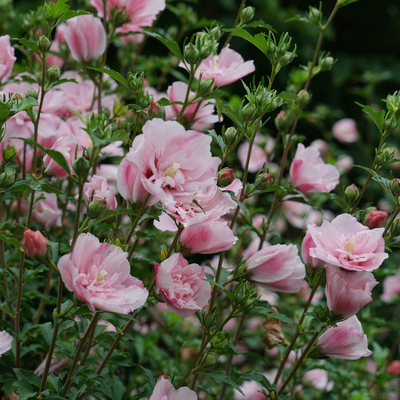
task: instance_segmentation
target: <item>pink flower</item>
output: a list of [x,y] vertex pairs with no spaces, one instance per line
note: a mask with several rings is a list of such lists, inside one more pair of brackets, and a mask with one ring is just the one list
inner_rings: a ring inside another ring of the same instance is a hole
[[234,395],[234,399],[237,400],[243,400],[241,399],[250,400],[265,400],[266,398],[262,391],[263,390],[267,392],[268,391],[264,388],[258,383],[254,381],[243,381],[243,382],[240,386],[240,388],[244,394],[244,397],[239,391],[235,390]]
[[[65,357],[61,358],[52,358],[50,363],[49,374],[55,373],[60,371],[67,367],[69,363],[70,359],[69,357]],[[44,371],[46,362],[46,358],[44,358],[40,365],[35,369],[34,374],[38,377],[42,376]],[[100,322],[97,323],[100,324]]]
[[117,182],[118,166],[119,165],[107,164],[101,164],[97,169],[97,175],[101,176],[107,179],[108,185],[111,190],[114,194],[114,195],[118,194]]
[[326,263],[316,258],[311,257],[309,253],[310,248],[312,248],[316,247],[316,246],[309,232],[307,232],[302,242],[301,249],[301,257],[303,261],[306,265],[310,265],[313,269],[317,267],[321,267],[325,266]]
[[246,271],[251,273],[251,280],[264,287],[269,290],[278,291],[289,293],[296,293],[300,291],[303,285],[305,274],[305,268],[298,255],[298,251],[297,247],[291,244],[287,245],[278,244],[273,246],[266,247],[252,255],[247,261],[247,266]]
[[161,377],[161,378],[156,385],[150,398],[150,400],[197,400],[198,398],[195,392],[191,390],[187,387],[182,387],[176,390],[168,379]]
[[64,30],[64,38],[71,52],[72,58],[76,61],[82,61],[89,62],[93,59],[97,59],[105,52],[107,39],[105,30],[102,23],[101,19],[93,16],[94,15],[81,15],[68,20],[67,23],[68,27]]
[[67,28],[68,27],[66,23],[61,23],[63,24],[59,24],[56,29],[55,38],[59,44],[60,45],[66,44],[65,43],[64,33]]
[[390,302],[395,295],[400,295],[400,274],[399,272],[393,276],[389,276],[384,279],[383,284],[383,293],[380,298],[384,302]]
[[388,256],[385,252],[385,242],[382,236],[384,228],[369,229],[357,221],[358,220],[349,214],[341,214],[331,222],[324,221],[320,227],[313,225],[308,225],[308,230],[314,242],[316,247],[310,248],[309,253],[311,257],[316,258],[329,264],[352,271],[371,271],[379,267]]
[[362,271],[358,272],[351,272],[343,271],[332,265],[326,265],[327,281],[325,292],[327,299],[328,308],[332,311],[334,315],[340,316],[344,318],[348,318],[354,315],[367,304],[373,300],[371,296],[372,289],[378,284],[371,272]]
[[387,366],[386,370],[390,375],[399,376],[400,374],[400,361],[398,360],[394,360]]
[[106,210],[116,210],[117,201],[114,195],[109,187],[108,187],[106,178],[94,175],[89,182],[85,182],[83,189],[83,195],[87,206],[91,200],[105,200],[106,204]]
[[130,275],[130,265],[127,259],[127,253],[117,246],[106,243],[100,243],[99,239],[92,234],[88,233],[79,235],[72,253],[62,256],[58,264],[62,279],[67,289],[75,294],[78,299],[86,303],[90,310],[94,312],[96,308],[100,310],[124,314],[128,313],[143,306],[147,300],[148,292],[140,280]]
[[10,44],[10,35],[4,35],[0,37],[0,81],[3,82],[7,80],[11,74],[16,58],[14,55],[15,50]]
[[[195,76],[198,80],[202,72],[202,79],[214,78],[215,87],[221,87],[230,84],[255,71],[254,61],[249,61],[245,62],[242,56],[234,50],[230,49],[228,44],[228,46],[222,49],[219,55],[215,55],[212,53],[205,59],[201,63],[196,72]],[[180,66],[185,68],[183,63],[181,61]]]
[[[211,128],[214,123],[218,122],[218,116],[213,114],[214,110],[214,106],[211,104],[205,105],[208,103],[213,103],[215,100],[209,100],[202,102],[201,101],[198,109],[198,103],[194,103],[187,107],[183,114],[188,124],[192,120],[191,128],[195,130],[205,130]],[[187,90],[187,84],[183,82],[175,82],[167,89],[169,100],[172,102],[177,101],[184,102]],[[172,109],[174,117],[177,117],[182,109],[182,105],[176,104],[171,106],[167,106],[166,110]],[[189,99],[193,98],[196,94],[190,90]]]
[[237,242],[238,238],[234,236],[232,230],[228,227],[227,222],[213,221],[207,225],[199,227],[193,227],[191,226],[184,229],[180,237],[180,240],[185,249],[190,249],[190,254],[211,254],[228,250]]
[[357,129],[356,122],[352,119],[348,118],[344,118],[335,123],[332,127],[332,131],[333,135],[339,142],[344,143],[352,143],[357,141],[359,137],[359,133]]
[[[52,149],[62,153],[71,171],[72,170],[72,166],[75,160],[75,154],[77,153],[78,158],[82,155],[83,149],[80,145],[79,141],[76,136],[71,133],[69,134],[64,134],[56,141],[52,147]],[[68,176],[68,172],[63,169],[55,160],[51,158],[46,154],[43,160],[45,167],[45,172],[50,175],[53,175],[60,179],[66,179]]]
[[10,350],[12,346],[13,337],[6,331],[4,330],[5,331],[0,331],[0,356]]
[[27,253],[30,258],[35,258],[37,254],[42,255],[46,255],[47,249],[48,239],[44,237],[40,231],[34,231],[27,229],[24,233],[24,239],[23,244]]
[[327,154],[328,150],[328,143],[325,141],[321,139],[316,139],[309,145],[316,148],[319,152],[322,157],[323,157]]
[[373,353],[368,348],[367,337],[363,332],[362,325],[355,315],[348,319],[337,324],[337,327],[331,327],[317,339],[317,346],[321,347],[320,352],[329,358],[333,358],[350,360],[354,360],[371,355]]
[[326,370],[319,368],[315,368],[304,373],[304,374],[302,378],[302,382],[308,382],[312,385],[317,389],[328,391],[330,391],[333,389],[334,383],[333,381],[328,382],[328,373]]
[[345,174],[349,172],[352,168],[354,164],[354,160],[351,156],[343,154],[338,157],[335,165],[338,170],[340,173],[341,174]]
[[168,305],[169,310],[175,314],[184,318],[194,314],[198,311],[202,309],[207,305],[211,295],[211,287],[209,283],[205,281],[205,273],[203,268],[197,264],[188,264],[187,260],[179,253],[177,253],[165,260],[160,264],[154,264],[155,268],[157,293]]
[[297,147],[296,153],[291,165],[290,170],[291,186],[306,194],[313,190],[318,190],[324,192],[329,192],[333,190],[339,182],[339,173],[334,165],[325,164],[319,155],[319,151],[314,147],[309,147],[305,148],[303,144],[299,143]]
[[192,202],[194,193],[214,183],[216,178],[216,174],[210,149],[211,138],[199,132],[193,131],[186,131],[178,122],[164,121],[160,118],[145,122],[143,129],[143,135],[137,136],[132,145],[132,149],[126,156],[120,165],[118,173],[118,188],[121,196],[132,203],[144,201],[147,193],[151,194],[148,205],[152,205],[160,201],[166,206],[176,202]]
[[387,212],[378,210],[375,207],[375,209],[367,214],[366,219],[366,223],[367,225],[370,229],[377,228],[381,227],[385,220],[387,216]]

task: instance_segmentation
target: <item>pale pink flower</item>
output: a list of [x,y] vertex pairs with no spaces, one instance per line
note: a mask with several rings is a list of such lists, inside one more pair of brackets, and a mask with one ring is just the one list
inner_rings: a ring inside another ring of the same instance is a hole
[[367,304],[373,300],[371,296],[372,289],[378,284],[371,272],[362,271],[358,272],[351,272],[343,271],[332,265],[327,265],[326,268],[327,278],[327,282],[325,290],[325,294],[327,298],[327,305],[334,315],[340,316],[344,318],[348,318],[354,315]]
[[251,280],[264,287],[269,290],[278,291],[289,293],[296,293],[302,288],[305,276],[305,268],[298,255],[298,248],[292,244],[286,245],[279,244],[272,246],[268,246],[257,252],[248,259],[246,271],[251,273]]
[[105,200],[106,208],[108,210],[116,210],[117,201],[114,195],[111,190],[108,186],[106,178],[97,175],[93,175],[90,181],[85,183],[83,189],[83,194],[86,205],[88,205],[91,200]]
[[[55,88],[49,90],[44,98],[42,109],[44,114],[49,114],[55,116],[51,114],[60,114],[63,110],[67,101],[65,93],[61,89]],[[40,89],[37,94],[40,96]],[[43,113],[41,117],[42,120]]]
[[313,190],[318,190],[324,192],[329,192],[333,190],[339,182],[339,173],[335,166],[327,164],[321,159],[319,151],[314,147],[309,147],[305,148],[303,144],[299,143],[297,147],[296,153],[291,165],[289,175],[290,173],[291,185],[295,188],[306,194]]
[[136,137],[132,145],[132,149],[126,156],[120,165],[118,173],[118,188],[121,196],[132,203],[144,201],[147,193],[151,194],[148,204],[152,205],[160,201],[167,206],[176,202],[192,202],[194,193],[214,183],[216,178],[216,174],[210,149],[211,138],[199,132],[193,131],[186,131],[179,123],[170,121],[165,122],[161,119],[147,121],[143,128],[143,134]]
[[0,356],[5,353],[11,349],[12,345],[13,338],[7,331],[3,330],[4,331],[0,331]]
[[221,191],[215,183],[195,193],[191,202],[178,202],[171,204],[167,207],[166,213],[161,214],[159,221],[154,222],[155,227],[163,231],[177,231],[176,224],[169,215],[173,216],[177,223],[181,223],[185,227],[201,227],[219,219],[220,217],[229,213],[231,209],[236,209],[236,204],[232,199],[230,195]]
[[117,182],[118,166],[119,165],[107,164],[101,164],[97,169],[96,173],[100,176],[104,177],[107,179],[108,185],[111,190],[114,194],[114,195],[118,194]]
[[235,390],[234,395],[234,399],[237,400],[243,400],[241,399],[250,400],[265,400],[266,398],[262,391],[269,392],[258,383],[254,381],[243,381],[243,382],[240,386],[240,388],[244,394],[244,397],[239,391]]
[[84,148],[88,149],[92,149],[93,145],[93,142],[89,134],[84,130],[86,127],[82,120],[77,116],[73,116],[66,119],[66,120],[60,129],[60,134],[68,133],[72,133],[78,138],[80,145]]
[[[214,105],[209,103],[214,103],[214,100],[209,100],[202,102],[201,101],[198,109],[198,103],[193,103],[185,109],[183,116],[188,123],[192,120],[191,128],[195,130],[203,130],[210,129],[214,123],[218,122],[218,116],[214,114]],[[186,95],[188,85],[186,83],[177,81],[173,83],[167,90],[169,99],[172,102],[179,101],[184,102]],[[174,117],[178,117],[183,105],[177,104],[165,107],[167,109],[172,110]],[[196,94],[190,90],[189,99],[193,98]]]
[[398,272],[398,273],[392,276],[387,276],[383,281],[383,293],[380,297],[383,302],[390,302],[395,295],[400,295],[400,272]]
[[356,122],[352,119],[348,118],[344,118],[336,122],[332,127],[332,131],[333,135],[339,142],[344,143],[352,143],[357,141],[359,137],[359,133],[357,129]]
[[341,175],[346,174],[351,170],[354,164],[354,160],[351,156],[343,154],[338,157],[336,162],[335,165]]
[[55,38],[59,44],[60,45],[65,44],[65,42],[64,33],[67,28],[68,27],[66,23],[61,23],[63,24],[59,24],[56,29]]
[[[50,363],[50,367],[48,372],[49,374],[56,373],[62,370],[68,366],[70,359],[69,357],[64,357],[62,358],[52,358]],[[42,376],[44,371],[46,362],[46,358],[43,359],[43,360],[36,369],[35,368],[34,374],[38,377]]]
[[317,339],[317,346],[321,347],[320,352],[330,358],[344,359],[349,360],[354,360],[371,355],[373,353],[368,348],[367,337],[363,332],[362,325],[355,315],[346,320],[338,323],[337,322],[337,327],[331,327]]
[[316,139],[309,145],[316,148],[317,148],[321,156],[321,157],[325,157],[328,151],[328,143],[325,141],[321,139]]
[[176,390],[169,380],[162,377],[158,382],[154,388],[153,392],[149,400],[197,400],[198,398],[196,393],[187,387],[182,387]]
[[[202,79],[214,78],[215,87],[221,87],[232,83],[255,71],[254,61],[247,61],[245,62],[242,56],[234,50],[230,49],[228,45],[222,49],[219,55],[210,54],[207,58],[202,61],[197,70],[195,76],[199,80],[201,72],[202,74]],[[181,61],[180,66],[185,69],[184,64]]]
[[[72,170],[72,166],[75,160],[75,154],[77,154],[77,158],[81,157],[83,153],[83,149],[80,145],[79,140],[71,133],[69,134],[63,134],[54,144],[51,149],[62,153],[71,171]],[[45,154],[44,160],[45,172],[50,175],[53,175],[60,179],[66,179],[68,176],[68,172],[63,169],[56,161],[49,156]]]
[[47,240],[40,231],[33,231],[28,229],[24,231],[24,239],[23,244],[27,253],[29,257],[34,258],[38,255],[45,255],[47,251],[48,238]]
[[316,258],[326,263],[352,271],[371,271],[379,267],[388,256],[385,252],[385,242],[382,236],[384,228],[376,228],[371,230],[357,221],[358,220],[349,214],[341,214],[331,222],[324,221],[320,227],[313,225],[308,225],[308,230],[314,242],[316,247],[310,248],[309,253],[311,257]]
[[301,249],[301,257],[303,261],[306,265],[310,265],[312,268],[321,267],[325,266],[326,263],[316,258],[311,257],[309,253],[310,248],[312,248],[316,247],[316,246],[309,232],[307,232],[302,242]]
[[227,222],[214,221],[206,225],[198,227],[190,226],[184,229],[180,237],[180,240],[185,249],[190,249],[190,254],[211,254],[229,250],[233,245],[237,242],[238,238],[234,236],[232,231],[229,227]]
[[209,283],[204,280],[206,276],[203,268],[197,264],[188,264],[187,260],[178,252],[159,264],[154,264],[155,268],[157,293],[168,305],[169,310],[175,314],[184,318],[194,314],[198,311],[202,309],[207,305],[211,295],[211,287]]
[[14,56],[15,50],[10,44],[10,35],[4,35],[0,37],[0,81],[3,82],[7,80],[10,76],[15,62],[17,58]]
[[304,373],[304,374],[302,378],[302,382],[308,382],[317,389],[324,390],[328,392],[332,390],[334,385],[334,382],[328,380],[328,373],[326,370],[319,368],[315,368]]
[[82,61],[89,62],[93,59],[97,59],[105,52],[107,40],[105,29],[100,18],[95,17],[92,15],[81,15],[76,17],[72,18],[67,21],[67,27],[64,32],[64,38],[71,52],[72,58],[76,61]]
[[100,310],[124,314],[128,313],[143,306],[147,300],[148,292],[140,280],[130,275],[130,265],[127,259],[127,253],[117,246],[106,243],[100,243],[99,239],[92,234],[88,233],[79,235],[72,253],[62,256],[58,264],[62,279],[67,289],[75,294],[78,299],[86,303],[91,311]]

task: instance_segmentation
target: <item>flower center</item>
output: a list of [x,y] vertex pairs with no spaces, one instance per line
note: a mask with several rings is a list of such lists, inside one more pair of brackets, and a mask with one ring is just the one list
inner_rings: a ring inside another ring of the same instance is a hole
[[171,177],[171,178],[175,177],[180,167],[181,167],[179,163],[175,163],[175,161],[172,166],[168,167],[164,172],[165,176]]
[[354,236],[351,239],[347,240],[345,244],[344,245],[344,249],[346,252],[353,253],[355,249]]
[[219,56],[215,55],[217,56],[214,56],[213,63],[211,66],[212,71],[213,70],[219,67]]
[[97,277],[95,285],[99,284],[102,280],[103,281],[108,274],[108,272],[104,270],[100,271],[97,275]]

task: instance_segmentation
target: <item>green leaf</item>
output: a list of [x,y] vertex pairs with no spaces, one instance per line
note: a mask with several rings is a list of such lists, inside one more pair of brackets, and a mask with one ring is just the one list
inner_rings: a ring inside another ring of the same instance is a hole
[[51,17],[55,20],[59,18],[65,13],[69,11],[69,5],[65,4],[68,0],[57,0],[57,3],[52,3],[52,1],[49,5],[49,9]]
[[14,382],[12,386],[15,387],[18,394],[18,399],[21,400],[27,400],[33,397],[37,394],[37,391],[35,391],[30,383],[24,379],[19,379],[18,381]]
[[36,375],[32,372],[34,371],[27,371],[22,369],[16,368],[14,368],[14,372],[15,372],[18,379],[24,379],[33,385],[38,386],[40,385],[40,378],[36,377]]
[[16,112],[17,113],[33,107],[38,106],[38,101],[32,97],[28,97],[17,107]]
[[57,336],[58,337],[59,337],[61,333],[70,328],[74,326],[75,325],[75,321],[71,320],[66,320],[61,323]]
[[245,25],[246,28],[262,28],[270,30],[274,30],[271,25],[267,24],[264,21],[260,20],[256,20],[258,21],[253,21]]
[[292,324],[296,324],[296,322],[282,314],[268,313],[267,309],[261,308],[256,308],[245,314],[249,316],[254,316],[266,318],[272,318],[277,319],[283,322]]
[[72,10],[65,12],[58,20],[55,24],[55,26],[56,26],[74,17],[82,15],[90,15],[90,13],[86,11],[82,11],[76,12]]
[[90,69],[107,74],[120,83],[128,89],[130,90],[129,84],[128,82],[119,72],[112,70],[104,68],[86,67],[89,69]]
[[210,130],[208,130],[208,133],[214,140],[219,146],[224,154],[226,147],[226,146],[221,135],[218,135],[214,129]]
[[42,183],[44,184],[41,184],[41,190],[50,193],[54,193],[62,195],[65,193],[61,191],[56,188],[53,187],[46,183]]
[[233,36],[241,37],[242,38],[250,42],[251,43],[260,50],[266,55],[267,55],[268,48],[266,38],[265,40],[266,34],[264,33],[259,33],[254,36],[254,37],[247,31],[243,29],[223,29],[223,31],[227,32],[231,32]]
[[208,282],[212,285],[215,285],[220,288],[224,292],[231,302],[233,302],[233,294],[228,290],[221,285],[221,284],[214,281],[214,277],[210,274],[206,273],[206,278],[208,279],[202,279]]
[[18,249],[21,249],[22,247],[21,243],[15,238],[13,237],[9,237],[9,236],[4,234],[0,234],[0,240],[1,240],[10,244]]
[[230,379],[225,373],[218,371],[204,371],[204,373],[208,373],[209,374],[213,377],[217,384],[221,383],[223,382],[228,384],[235,388],[238,391],[244,396],[244,394],[242,390],[240,388],[237,383]]
[[34,52],[40,56],[40,52],[36,41],[28,41],[27,39],[23,38],[21,39],[19,39],[19,41]]
[[150,32],[143,29],[143,33],[154,38],[155,38],[165,45],[180,61],[184,62],[184,58],[178,43],[170,40],[166,39],[160,35],[154,32]]
[[52,88],[68,82],[70,82],[78,84],[78,82],[74,79],[61,79],[54,82],[49,85],[48,89],[50,89]]
[[41,150],[60,165],[70,176],[70,170],[68,165],[63,154],[57,151],[45,148],[39,144],[32,140],[24,138],[18,137],[13,137],[10,139],[17,139],[22,140],[29,144],[33,146],[35,146]]
[[257,382],[262,386],[268,390],[271,391],[275,391],[276,393],[276,385],[270,383],[268,379],[262,374],[252,371],[247,371],[247,372],[243,374],[240,378]]
[[134,364],[131,366],[137,366],[141,368],[145,373],[147,375],[143,376],[143,377],[146,382],[148,382],[149,385],[152,391],[154,388],[156,383],[153,375],[151,371],[138,364]]
[[298,95],[297,95],[293,93],[288,93],[284,91],[280,93],[276,96],[284,100],[291,100],[296,101],[298,99]]
[[357,102],[354,102],[361,107],[363,112],[369,115],[377,126],[381,133],[383,132],[385,123],[385,110],[381,110],[376,113],[374,111],[371,106],[362,104]]
[[46,322],[48,323],[42,324],[40,325],[40,329],[43,337],[48,345],[50,346],[53,333],[53,327],[51,322]]

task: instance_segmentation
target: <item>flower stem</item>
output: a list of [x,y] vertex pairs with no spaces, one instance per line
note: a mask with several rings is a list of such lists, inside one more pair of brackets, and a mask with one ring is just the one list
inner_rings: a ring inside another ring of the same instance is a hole
[[[236,28],[239,22],[241,12],[244,7],[246,0],[242,0],[242,1],[237,14],[233,27],[233,29],[237,29]],[[224,49],[230,42],[233,36],[233,33],[231,32],[228,37],[226,41],[223,46]]]
[[125,244],[128,244],[133,235],[134,232],[144,212],[150,197],[150,193],[149,192],[146,196],[136,217],[129,232],[125,241]]
[[25,252],[21,250],[20,255],[19,271],[18,282],[17,299],[16,306],[16,318],[15,322],[16,342],[16,368],[20,368],[21,364],[21,357],[20,352],[21,348],[20,329],[20,321],[21,305],[23,285],[24,262],[25,256]]
[[396,208],[392,215],[390,220],[386,226],[382,236],[385,237],[386,234],[390,228],[394,221],[400,211],[400,206],[396,206]]
[[74,233],[73,240],[71,245],[70,252],[72,253],[76,243],[76,241],[80,233],[79,228],[80,215],[81,211],[81,207],[83,192],[83,180],[79,180],[79,188],[77,205],[76,212],[74,229]]
[[[43,291],[43,295],[47,296],[49,294],[51,287],[52,278],[54,273],[54,270],[51,266],[48,272],[48,273]],[[47,301],[45,298],[41,298],[38,308],[35,315],[32,320],[32,321],[35,326],[39,321]]]

